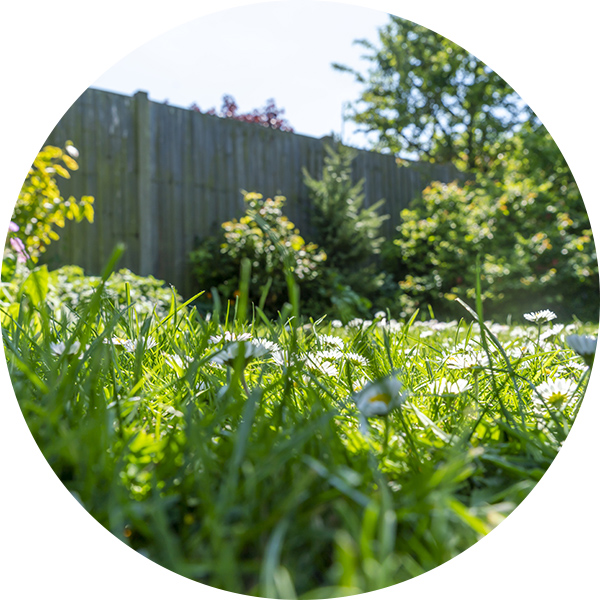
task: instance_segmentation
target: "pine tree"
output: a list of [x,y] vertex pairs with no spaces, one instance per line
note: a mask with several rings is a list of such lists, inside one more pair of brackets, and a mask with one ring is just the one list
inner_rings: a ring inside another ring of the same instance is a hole
[[304,168],[304,181],[309,191],[312,207],[311,223],[314,241],[325,251],[328,257],[326,266],[340,274],[344,282],[361,295],[367,295],[377,290],[380,284],[380,278],[376,272],[375,257],[380,251],[384,238],[380,235],[381,225],[390,215],[380,215],[378,210],[384,202],[383,198],[369,207],[364,206],[364,178],[353,184],[351,166],[357,154],[355,150],[338,144],[337,151],[326,145],[326,155],[321,179],[313,178]]

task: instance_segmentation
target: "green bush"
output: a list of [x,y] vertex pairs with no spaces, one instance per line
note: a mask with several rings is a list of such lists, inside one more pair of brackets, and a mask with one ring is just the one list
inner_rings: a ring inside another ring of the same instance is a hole
[[[131,304],[141,320],[155,312],[159,319],[169,314],[174,293],[178,304],[184,302],[175,290],[166,286],[164,282],[151,276],[141,277],[126,269],[121,269],[109,277],[104,288],[104,297],[121,310]],[[80,315],[88,304],[100,283],[102,278],[95,276],[86,276],[83,269],[78,266],[70,265],[48,272],[46,266],[34,268],[39,282],[41,280],[46,303],[54,310],[66,308]],[[14,277],[9,283],[5,283],[0,292],[0,304],[7,315],[17,312],[19,307],[18,300],[31,286],[30,270],[23,265],[18,267]]]
[[194,274],[201,287],[208,292],[214,287],[223,299],[234,303],[238,290],[241,263],[246,257],[251,263],[250,292],[249,298],[252,302],[263,307],[269,316],[275,314],[288,299],[286,268],[291,272],[302,293],[312,281],[319,277],[322,264],[327,255],[314,244],[305,242],[297,228],[283,213],[286,197],[280,196],[264,199],[261,194],[244,192],[245,213],[243,217],[222,223],[222,234],[204,239],[191,254],[190,259]]
[[508,154],[499,153],[497,162],[488,174],[464,185],[433,183],[413,206],[401,213],[402,220],[395,243],[397,250],[387,254],[388,265],[394,257],[398,265],[394,273],[400,280],[400,287],[407,296],[407,307],[430,304],[438,314],[449,314],[453,307],[447,300],[474,297],[476,258],[480,255],[483,292],[488,315],[498,317],[538,307],[549,307],[566,319],[574,314],[581,318],[597,320],[598,311],[598,267],[590,224],[576,184],[558,149],[545,130],[527,130],[514,140]]
[[15,207],[12,220],[19,228],[19,237],[24,244],[29,257],[35,263],[53,240],[60,239],[56,229],[64,227],[66,220],[74,220],[79,222],[85,219],[89,222],[93,222],[94,212],[93,205],[94,199],[90,196],[84,196],[78,201],[72,196],[67,199],[62,198],[56,179],[57,175],[68,180],[71,176],[70,172],[79,169],[75,159],[79,154],[70,141],[67,141],[64,149],[52,146],[46,146],[37,155],[19,194]]
[[351,166],[356,156],[356,151],[338,143],[337,150],[325,145],[326,153],[321,179],[313,178],[304,168],[304,179],[312,203],[311,220],[315,241],[327,254],[328,258],[323,270],[328,272],[327,282],[333,302],[338,311],[347,312],[352,309],[360,313],[371,307],[373,298],[379,291],[384,278],[375,260],[385,239],[381,235],[381,225],[390,216],[378,214],[378,210],[385,200],[379,201],[368,207],[364,206],[364,180],[353,183]]

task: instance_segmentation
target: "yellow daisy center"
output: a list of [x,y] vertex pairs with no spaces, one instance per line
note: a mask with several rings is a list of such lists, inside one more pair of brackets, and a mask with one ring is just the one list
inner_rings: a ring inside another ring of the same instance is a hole
[[383,402],[387,405],[391,401],[391,397],[389,394],[385,393],[381,393],[371,397],[368,401],[371,403],[379,402]]
[[565,394],[561,392],[556,392],[554,393],[548,397],[547,402],[552,405],[557,405],[561,404],[567,400],[567,398]]

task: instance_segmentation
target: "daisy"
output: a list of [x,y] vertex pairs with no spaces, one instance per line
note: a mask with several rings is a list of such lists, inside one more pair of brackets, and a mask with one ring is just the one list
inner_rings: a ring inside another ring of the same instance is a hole
[[359,318],[354,318],[348,322],[347,326],[351,328],[358,327],[362,327],[363,325],[363,319]]
[[271,355],[271,359],[278,365],[282,367],[288,365],[294,364],[297,359],[296,355],[291,355],[287,349],[282,350],[278,350],[274,351]]
[[321,373],[331,377],[338,377],[339,373],[337,367],[331,360],[324,356],[325,353],[321,352],[322,353],[316,352],[318,353],[308,354],[306,365],[309,369],[321,372]]
[[[104,343],[111,343],[115,346],[119,346],[123,347],[126,351],[132,353],[136,351],[139,342],[143,344],[145,340],[131,340],[114,336],[110,341],[105,338]],[[146,341],[145,346],[145,350],[151,349],[157,345],[155,338],[151,336],[149,336]]]
[[433,381],[427,385],[430,392],[435,395],[450,394],[457,395],[469,390],[471,386],[466,379],[460,379],[455,382],[451,382],[445,378],[442,377],[441,379]]
[[368,362],[366,358],[361,355],[357,353],[351,352],[347,352],[344,356],[344,360],[363,366],[367,366]]
[[359,392],[362,389],[368,384],[370,383],[369,379],[363,376],[364,377],[360,377],[352,383],[352,388],[355,393]]
[[320,336],[317,336],[317,339],[320,344],[324,346],[334,346],[341,349],[344,345],[344,341],[340,338],[336,336],[328,335],[324,335]]
[[537,324],[541,324],[556,319],[557,315],[553,312],[549,310],[545,309],[537,312],[526,313],[522,316],[528,321],[533,322]]
[[61,341],[56,343],[52,342],[50,344],[50,348],[53,354],[60,356],[66,353],[69,355],[73,354],[77,354],[80,348],[80,342],[76,340],[70,345],[67,351],[65,343]]
[[467,352],[469,353],[457,354],[453,354],[446,357],[445,363],[448,368],[455,369],[467,369],[482,368],[490,364],[487,355],[482,352]]
[[256,338],[249,341],[254,344],[266,348],[270,353],[282,351],[281,350],[280,346],[276,343],[266,339],[262,338]]
[[243,352],[244,361],[243,364],[244,368],[254,359],[264,356],[270,352],[267,348],[258,343],[253,343],[242,340],[243,341],[232,342],[213,356],[210,362],[219,365],[223,365],[233,367],[240,353]]
[[337,320],[333,320],[331,323],[332,328],[339,328],[343,327],[343,325],[342,321],[335,319]]
[[334,349],[317,351],[311,355],[320,360],[326,360],[333,361],[340,360],[343,356],[342,352],[336,348]]
[[540,341],[543,341],[549,338],[550,338],[554,337],[562,332],[565,327],[563,324],[556,324],[542,334],[540,336]]
[[374,382],[370,382],[353,396],[358,409],[365,417],[384,416],[404,402],[408,396],[408,392],[404,390],[401,382],[394,376],[390,376]]
[[397,321],[393,319],[388,323],[388,329],[393,333],[398,333],[403,327],[403,325]]
[[165,359],[165,363],[172,369],[181,377],[185,374],[187,366],[193,362],[193,358],[188,356],[183,357],[178,355],[174,355],[163,353]]
[[222,341],[228,342],[241,341],[246,341],[251,339],[250,333],[243,333],[238,335],[229,331],[225,331],[222,335],[210,336],[209,340],[212,344],[216,344]]
[[591,367],[593,363],[598,339],[591,336],[581,335],[567,335],[565,341],[569,347],[582,357],[587,365]]
[[569,401],[573,395],[577,387],[577,383],[571,380],[558,378],[559,379],[551,379],[537,386],[535,390],[537,394],[532,397],[533,402],[536,404],[538,409],[543,407],[543,403],[540,401],[539,396],[544,400],[545,404],[561,410]]

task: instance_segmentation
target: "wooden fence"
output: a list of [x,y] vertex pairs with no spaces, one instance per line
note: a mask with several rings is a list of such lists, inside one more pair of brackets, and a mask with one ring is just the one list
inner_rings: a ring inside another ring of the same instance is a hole
[[[279,131],[150,101],[144,91],[131,97],[89,88],[70,108],[49,136],[46,143],[61,146],[70,139],[80,152],[79,169],[70,180],[60,180],[62,195],[95,196],[95,223],[67,224],[59,240],[51,245],[47,257],[49,265],[78,264],[89,274],[99,274],[117,242],[124,242],[127,248],[120,265],[142,275],[151,274],[172,284],[185,296],[197,292],[189,269],[188,257],[198,240],[219,230],[221,222],[242,215],[243,202],[240,190],[257,191],[266,196],[281,194],[287,197],[286,214],[303,232],[309,228],[310,203],[302,174],[304,166],[313,177],[322,173],[325,143],[332,143],[329,138],[318,139]],[[365,179],[365,204],[370,205],[383,198],[385,203],[381,211],[390,215],[382,233],[392,236],[399,221],[399,212],[433,180],[449,182],[459,177],[453,166],[414,163],[407,167],[398,167],[393,156],[360,150],[353,166],[353,179]]]

